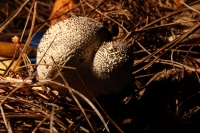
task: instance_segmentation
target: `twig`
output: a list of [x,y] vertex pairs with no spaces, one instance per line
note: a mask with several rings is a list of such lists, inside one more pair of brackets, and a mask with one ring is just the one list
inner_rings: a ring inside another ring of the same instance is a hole
[[17,16],[24,7],[25,5],[26,7],[26,4],[31,0],[27,0],[22,4],[21,5],[6,21],[0,25],[0,33],[4,30],[9,23]]
[[8,133],[12,133],[12,131],[10,127],[9,125],[8,127],[8,120],[7,122],[6,117],[4,111],[2,107],[2,104],[0,104],[0,108],[3,119],[5,125],[7,129]]
[[32,132],[33,133],[35,133],[38,129],[49,117],[45,117],[42,121],[39,122],[37,126],[36,126]]
[[17,61],[16,62],[15,67],[14,65],[13,70],[15,70],[17,66],[20,61],[20,59],[24,56],[25,52],[25,51],[29,45],[31,41],[30,39],[31,39],[32,34],[34,27],[36,17],[37,5],[37,0],[36,1],[34,0],[33,2],[34,6],[34,10],[32,22],[31,27],[28,38],[25,45],[24,46],[19,56]]
[[165,45],[161,48],[158,50],[154,52],[150,55],[146,57],[139,61],[141,62],[137,62],[137,64],[135,64],[135,66],[148,59],[158,53],[161,52],[161,51],[169,46],[171,46],[166,50],[164,51],[159,55],[154,60],[143,67],[133,72],[133,74],[134,74],[144,69],[148,69],[148,67],[150,67],[154,62],[168,51],[178,44],[184,39],[200,27],[200,26],[199,22],[197,25],[192,28],[186,33],[183,35],[179,37],[173,41]]
[[[56,67],[57,70],[62,79],[65,84],[65,85],[69,91],[71,95],[81,110],[87,121],[93,133],[95,133],[95,131],[87,116],[84,110],[76,97],[73,92],[71,87],[70,87],[68,83],[65,79],[61,72],[60,73],[60,68],[58,67]],[[54,63],[55,64],[56,64],[52,56],[51,57],[51,58]]]

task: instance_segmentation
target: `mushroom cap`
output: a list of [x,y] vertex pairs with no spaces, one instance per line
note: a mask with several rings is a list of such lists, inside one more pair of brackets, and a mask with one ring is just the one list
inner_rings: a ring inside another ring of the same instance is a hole
[[120,42],[112,41],[110,42],[104,42],[100,48],[98,50],[95,55],[92,66],[92,71],[95,78],[93,78],[97,81],[96,86],[96,88],[100,88],[101,92],[101,94],[106,95],[113,93],[119,93],[127,84],[131,82],[132,72],[131,74],[133,62],[133,57],[132,50],[126,45]]
[[103,44],[98,50],[95,55],[92,68],[93,69],[93,73],[100,79],[117,78],[115,77],[122,78],[125,76],[130,75],[133,62],[132,54],[130,48],[122,43],[120,42],[112,41],[110,42],[104,42]]
[[[108,30],[104,27],[104,25],[99,22],[98,22],[93,19],[86,17],[71,17],[71,18],[61,21],[51,26],[40,41],[37,52],[37,63],[44,64],[54,64],[53,61],[54,60],[57,65],[75,67],[78,69],[86,69],[84,68],[91,64],[90,63],[93,58],[95,51],[102,43],[102,42],[106,41],[110,39],[110,34]],[[45,66],[39,65],[37,69],[40,79],[52,79],[57,77],[58,73],[54,67],[50,66]],[[81,67],[77,68],[81,64],[83,64],[83,67]],[[51,57],[53,57],[52,61]]]
[[[72,88],[76,89],[91,100],[90,94],[84,89],[85,84],[90,92],[96,97],[109,94],[114,92],[117,93],[125,87],[131,80],[131,69],[133,60],[132,55],[129,48],[121,43],[117,42],[109,42],[111,38],[110,32],[100,23],[90,18],[84,17],[74,17],[61,21],[51,26],[42,38],[40,43],[38,47],[37,55],[37,59],[38,67],[37,66],[38,74],[40,79],[50,79],[57,82],[63,83],[62,79],[59,75],[59,73],[55,67],[51,66],[39,65],[42,64],[54,65],[53,64],[64,66],[74,67],[78,70],[78,75],[74,72],[67,69],[61,69],[62,74],[66,80]],[[61,87],[52,83],[48,83],[52,88],[57,90],[64,95],[68,93],[67,89]],[[80,82],[83,81],[84,85]],[[81,78],[80,80],[79,75]]]

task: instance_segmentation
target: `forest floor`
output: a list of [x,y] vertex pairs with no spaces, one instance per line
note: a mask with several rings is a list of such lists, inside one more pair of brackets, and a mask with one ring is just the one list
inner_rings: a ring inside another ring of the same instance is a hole
[[[57,0],[54,5],[54,0],[1,0],[0,5],[0,109],[1,113],[0,118],[0,132],[37,132],[41,133],[48,132],[56,133],[65,132],[79,132],[83,133],[96,132],[109,132],[114,133],[118,132],[133,133],[153,133],[157,132],[164,133],[181,133],[200,132],[200,67],[199,69],[200,61],[200,1],[196,1],[184,2],[180,0],[169,1],[153,0],[84,0],[80,1],[74,0]],[[113,40],[122,42],[127,45],[133,50],[134,62],[132,72],[133,77],[132,82],[123,92],[117,95],[104,97],[99,100],[101,107],[94,103],[96,110],[87,105],[78,106],[68,97],[64,96],[56,91],[39,82],[36,70],[37,65],[36,60],[37,46],[42,36],[49,27],[56,22],[72,16],[83,16],[92,18],[103,23],[113,35]],[[87,120],[84,115],[86,113]]]

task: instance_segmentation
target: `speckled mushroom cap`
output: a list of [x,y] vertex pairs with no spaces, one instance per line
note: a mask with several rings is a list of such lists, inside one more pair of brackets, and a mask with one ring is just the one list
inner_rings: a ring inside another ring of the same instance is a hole
[[92,68],[95,75],[101,79],[105,79],[117,77],[121,77],[128,75],[130,76],[131,67],[133,62],[132,54],[131,51],[128,46],[127,46],[120,42],[112,41],[110,42],[105,42],[98,50],[95,55]]
[[[37,55],[37,63],[41,60],[40,64],[53,64],[51,57],[52,56],[57,65],[63,65],[75,67],[77,68],[77,64],[81,64],[90,65],[92,59],[95,51],[102,43],[103,42],[109,40],[109,33],[107,29],[99,22],[87,17],[71,17],[71,18],[61,21],[50,27],[41,40],[41,41],[38,48]],[[58,73],[51,67],[41,65],[37,68],[40,79],[51,79],[56,77]]]
[[[104,26],[104,25],[90,18],[84,17],[74,17],[61,21],[50,27],[43,37],[39,45],[37,53],[37,64],[46,64],[53,65],[53,59],[54,60],[57,65],[61,65],[66,66],[75,67],[80,75],[84,83],[92,94],[96,97],[114,92],[119,92],[126,84],[130,82],[131,78],[131,68],[133,59],[131,57],[132,54],[130,53],[129,48],[121,43],[115,42],[108,42],[112,39],[110,33]],[[52,79],[58,82],[62,82],[60,77],[56,69],[52,66],[38,65],[38,74],[40,79]],[[66,69],[60,70],[64,76],[69,83],[72,88],[76,89],[82,93],[89,98],[91,97],[86,92],[86,90],[81,90],[81,88],[77,80],[71,77],[75,77],[73,74],[68,72]],[[57,90],[62,93],[66,93],[66,88],[65,90],[58,86],[50,84],[52,88]]]
[[104,42],[102,45],[95,54],[92,66],[92,71],[97,81],[101,81],[98,86],[102,88],[102,94],[107,95],[113,93],[119,93],[131,80],[131,74],[133,62],[133,55],[131,49],[126,45],[120,42],[112,41],[110,42]]

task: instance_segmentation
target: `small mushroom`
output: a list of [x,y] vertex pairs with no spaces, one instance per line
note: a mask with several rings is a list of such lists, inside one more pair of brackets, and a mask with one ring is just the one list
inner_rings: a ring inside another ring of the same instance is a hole
[[93,65],[92,68],[95,75],[100,79],[104,79],[118,77],[124,75],[130,75],[131,68],[132,62],[132,55],[131,51],[128,46],[127,46],[122,43],[114,41],[110,41],[112,42],[104,42],[102,46],[99,48],[94,57]]
[[[111,42],[111,34],[103,24],[90,18],[84,17],[71,17],[71,18],[61,21],[51,26],[42,38],[40,43],[38,47],[37,56],[37,64],[47,64],[49,66],[42,65],[38,65],[38,74],[40,79],[50,79],[58,82],[63,83],[56,68],[49,65],[53,65],[55,60],[56,65],[75,67],[77,70],[84,83],[91,93],[96,97],[114,92],[118,92],[129,83],[131,79],[132,55],[129,48],[121,43],[117,42]],[[78,76],[70,72],[66,69],[60,69],[65,78],[72,88],[76,89],[79,91],[91,100],[91,97],[87,91],[80,87],[78,80]],[[48,83],[52,88],[57,90],[64,95],[69,91],[57,85]]]
[[100,48],[99,48],[94,57],[92,68],[93,74],[97,77],[97,81],[105,81],[105,83],[99,85],[106,90],[104,94],[108,94],[113,92],[117,93],[121,91],[131,80],[131,70],[133,62],[133,58],[132,53],[129,47],[120,42],[112,41],[110,42],[104,42]]

